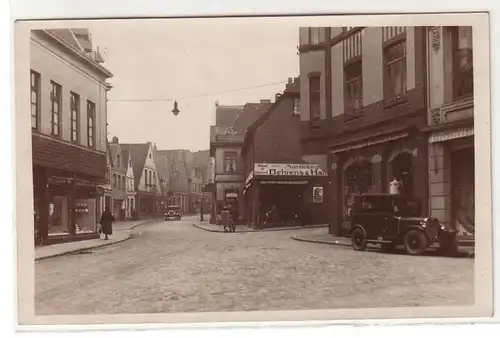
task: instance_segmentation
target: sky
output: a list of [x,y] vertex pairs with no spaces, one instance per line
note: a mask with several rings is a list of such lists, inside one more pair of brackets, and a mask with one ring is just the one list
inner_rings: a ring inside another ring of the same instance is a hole
[[[288,79],[299,75],[299,58],[297,54],[298,36],[298,26],[273,24],[269,20],[265,22],[243,18],[227,19],[195,19],[117,21],[95,22],[90,27],[94,48],[98,46],[105,60],[105,66],[115,75],[109,81],[113,87],[108,94],[108,139],[116,135],[121,143],[155,142],[159,149],[188,149],[195,151],[209,148],[209,126],[215,122],[215,101],[222,105],[241,105],[247,102],[258,102],[262,99],[274,99],[276,93],[282,92]],[[177,100],[181,113],[177,116],[172,115],[173,99]],[[262,87],[239,91],[234,90],[258,86]],[[140,101],[145,100],[172,99],[164,101]]]

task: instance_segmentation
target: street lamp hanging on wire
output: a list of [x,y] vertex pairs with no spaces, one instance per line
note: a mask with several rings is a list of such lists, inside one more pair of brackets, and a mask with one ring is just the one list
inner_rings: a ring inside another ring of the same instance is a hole
[[176,117],[180,112],[179,108],[178,110],[178,105],[177,101],[174,101],[174,107],[172,111],[172,112]]

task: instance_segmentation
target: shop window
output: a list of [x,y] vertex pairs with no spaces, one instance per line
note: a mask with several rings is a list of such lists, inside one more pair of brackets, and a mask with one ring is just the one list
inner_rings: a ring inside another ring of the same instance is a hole
[[384,61],[384,78],[383,82],[384,90],[384,98],[386,101],[396,99],[406,94],[406,40],[398,40],[397,42],[391,43],[384,47],[383,55]]
[[94,148],[95,146],[95,129],[96,111],[96,107],[95,103],[91,101],[87,101],[87,143],[88,147]]
[[236,172],[237,168],[237,152],[231,152],[227,151],[229,152],[224,152],[224,172],[229,173]]
[[51,131],[52,135],[56,136],[60,136],[61,132],[61,113],[62,89],[61,85],[51,81],[51,91],[50,95],[51,103]]
[[311,120],[317,120],[321,118],[321,85],[320,81],[321,77],[320,75],[312,75],[309,79],[309,96],[310,116]]
[[70,100],[71,122],[71,141],[77,143],[79,140],[79,126],[80,104],[80,97],[77,93],[71,92],[70,95]]
[[32,129],[39,129],[40,103],[40,74],[31,70],[31,81],[30,79],[31,85],[31,121]]
[[354,195],[358,194],[365,193],[371,190],[372,184],[372,169],[370,161],[360,161],[350,165],[344,172],[344,218],[347,219],[349,218],[349,214],[354,202]]
[[454,27],[450,29],[451,35],[453,59],[452,58],[453,68],[453,98],[459,98],[473,95],[474,84],[473,83],[473,50],[472,31],[472,27]]
[[361,59],[350,63],[344,66],[344,77],[345,81],[344,86],[344,100],[345,110],[346,114],[354,113],[358,112],[362,110],[363,102],[363,93],[362,70],[362,60]]

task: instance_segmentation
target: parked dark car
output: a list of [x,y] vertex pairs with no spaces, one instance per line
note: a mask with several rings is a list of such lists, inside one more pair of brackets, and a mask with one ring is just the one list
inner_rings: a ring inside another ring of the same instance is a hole
[[169,205],[171,206],[167,206],[167,211],[165,214],[165,221],[167,221],[171,219],[176,220],[180,220],[181,218],[180,206],[176,205]]
[[380,244],[383,251],[391,251],[398,245],[403,245],[407,254],[421,255],[432,245],[438,244],[440,251],[447,254],[454,254],[457,250],[456,230],[442,224],[435,218],[422,216],[422,204],[418,198],[405,195],[394,195],[386,193],[367,193],[354,196],[354,203],[350,212],[351,220],[350,232],[352,247],[359,251],[365,250],[368,243]]

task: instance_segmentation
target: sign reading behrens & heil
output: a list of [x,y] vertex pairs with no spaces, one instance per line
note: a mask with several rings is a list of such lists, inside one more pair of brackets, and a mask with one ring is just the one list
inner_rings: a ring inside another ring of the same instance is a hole
[[318,165],[314,164],[294,164],[272,163],[255,163],[253,175],[256,176],[328,176]]

